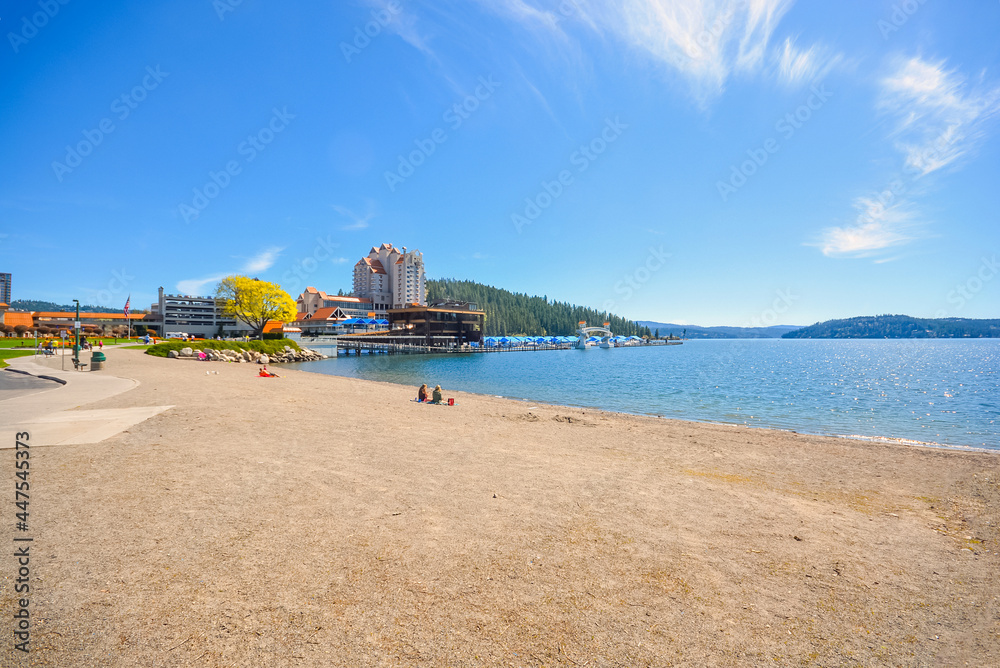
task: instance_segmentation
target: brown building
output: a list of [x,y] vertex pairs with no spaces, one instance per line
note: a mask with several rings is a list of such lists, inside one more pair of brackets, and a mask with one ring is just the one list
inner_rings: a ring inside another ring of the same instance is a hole
[[431,337],[442,336],[454,337],[459,344],[482,341],[485,321],[485,312],[477,309],[476,305],[462,302],[435,302],[428,306],[408,305],[407,307],[387,310],[391,329],[406,329],[411,334],[426,337],[426,345],[432,345]]
[[[32,332],[42,327],[72,331],[76,317],[75,312],[21,312],[9,311],[3,312],[4,303],[0,308],[0,324],[5,324],[11,326],[24,325]],[[138,324],[143,324],[145,314],[133,312],[128,320],[124,314],[118,313],[103,313],[81,312],[79,317],[83,327],[97,327],[108,330],[116,326],[124,327],[130,318],[133,329]]]

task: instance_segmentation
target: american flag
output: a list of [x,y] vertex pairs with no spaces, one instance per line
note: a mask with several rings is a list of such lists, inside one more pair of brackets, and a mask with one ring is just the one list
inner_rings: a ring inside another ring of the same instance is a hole
[[130,294],[129,296],[124,307],[124,314],[125,314],[127,318],[129,314],[130,302]]

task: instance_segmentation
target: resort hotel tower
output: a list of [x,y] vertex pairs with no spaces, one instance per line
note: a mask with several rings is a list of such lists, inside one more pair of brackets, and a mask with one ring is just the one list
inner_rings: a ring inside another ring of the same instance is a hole
[[426,282],[423,255],[419,250],[408,251],[405,246],[400,249],[385,243],[378,247],[372,247],[367,257],[362,258],[354,267],[353,284],[354,297],[371,300],[374,311],[379,312],[394,308],[403,308],[411,304],[422,305],[426,304]]

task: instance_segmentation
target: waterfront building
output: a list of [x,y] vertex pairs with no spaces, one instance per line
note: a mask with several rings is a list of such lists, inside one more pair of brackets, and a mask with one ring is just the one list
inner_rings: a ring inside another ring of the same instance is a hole
[[371,299],[365,298],[331,295],[310,286],[297,298],[297,315],[296,320],[300,320],[306,315],[311,316],[321,309],[333,309],[329,314],[323,316],[329,318],[332,313],[335,318],[369,317],[371,313],[375,313],[375,317],[385,318],[385,309],[375,309]]
[[[138,313],[133,313],[127,318],[124,313],[113,313],[87,312],[81,311],[79,317],[82,328],[97,327],[107,331],[114,327],[120,326],[124,328],[130,323],[133,328],[138,324],[145,324],[146,314]],[[75,310],[69,312],[30,312],[33,322],[33,328],[48,327],[54,329],[64,329],[72,332],[76,318]]]
[[297,341],[301,339],[301,329],[292,325],[284,323],[280,320],[268,320],[262,331],[266,339],[266,335],[279,335],[285,338]]
[[7,303],[0,303],[0,323],[13,328],[22,325],[26,326],[29,331],[35,331],[35,326],[32,312],[18,311],[13,311],[7,310]]
[[181,295],[166,295],[164,289],[160,287],[158,293],[158,302],[151,305],[146,321],[147,326],[154,328],[161,337],[174,333],[183,333],[193,336],[210,338],[220,334],[227,337],[244,335],[250,332],[249,326],[234,319],[224,316],[222,311],[223,305],[216,298]]
[[404,329],[410,334],[424,336],[427,346],[432,344],[432,337],[448,336],[454,338],[456,343],[463,344],[482,341],[485,321],[485,312],[478,309],[476,304],[461,302],[438,300],[427,306],[409,306],[391,309],[388,312],[391,329]]
[[344,323],[354,324],[362,320],[385,319],[387,316],[384,308],[376,308],[370,299],[354,297],[330,295],[309,285],[297,300],[297,315],[292,325],[299,328],[308,335],[332,335],[354,330],[354,327],[346,327]]
[[389,321],[383,318],[354,317],[346,318],[338,317],[333,308],[318,309],[314,314],[298,314],[302,317],[291,325],[298,328],[307,336],[336,335],[360,332],[382,331],[388,329]]
[[[60,312],[10,311],[5,309],[6,304],[0,304],[0,323],[13,327],[24,325],[27,333],[32,334],[40,328],[49,328],[55,330],[73,331],[76,318],[75,311]],[[79,315],[81,327],[88,330],[97,329],[106,332],[115,327],[120,326],[124,327],[127,323],[126,316],[122,313],[84,312]],[[145,324],[145,314],[139,313],[132,313],[130,320],[133,327],[139,324]]]
[[404,307],[411,304],[422,305],[426,303],[426,280],[423,255],[419,250],[408,251],[405,246],[399,249],[390,244],[384,243],[378,247],[372,247],[367,257],[362,258],[354,267],[353,290],[355,297],[369,299],[373,304],[375,312]]

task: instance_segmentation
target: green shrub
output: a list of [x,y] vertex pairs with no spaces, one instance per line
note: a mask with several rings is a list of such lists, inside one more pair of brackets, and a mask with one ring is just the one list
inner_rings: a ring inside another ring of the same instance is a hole
[[296,342],[282,338],[282,339],[261,341],[255,340],[249,342],[210,340],[186,342],[178,340],[172,340],[151,346],[147,349],[146,354],[162,357],[167,357],[169,350],[179,351],[187,347],[195,351],[208,349],[221,350],[227,349],[238,350],[250,350],[272,355],[282,352],[286,344],[294,350],[300,349]]

